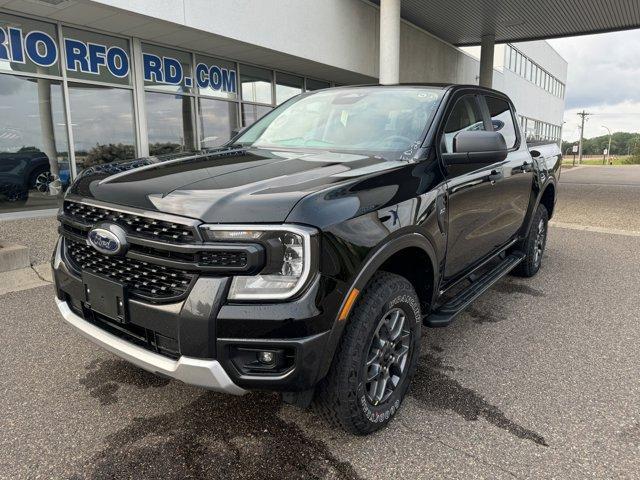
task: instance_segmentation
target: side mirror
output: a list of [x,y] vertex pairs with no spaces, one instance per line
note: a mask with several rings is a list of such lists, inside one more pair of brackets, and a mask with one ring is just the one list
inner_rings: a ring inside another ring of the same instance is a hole
[[505,139],[500,132],[480,131],[462,131],[455,136],[453,140],[453,154],[447,154],[443,155],[445,162],[449,164],[482,163],[493,163],[502,161],[507,157],[508,151]]

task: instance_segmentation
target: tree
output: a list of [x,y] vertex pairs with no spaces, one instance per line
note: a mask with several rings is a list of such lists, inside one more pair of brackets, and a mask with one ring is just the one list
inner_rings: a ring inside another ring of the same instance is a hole
[[86,168],[97,164],[108,163],[119,160],[131,159],[135,157],[135,153],[134,146],[118,143],[119,144],[97,145],[88,152],[84,162],[84,167]]
[[[640,144],[639,135],[635,133],[623,132],[614,132],[611,137],[611,155],[618,156],[628,155],[635,151],[636,146]],[[604,149],[608,148],[609,134],[599,136],[583,140],[583,155],[602,155]],[[563,142],[562,147],[563,154],[566,154],[576,142]]]

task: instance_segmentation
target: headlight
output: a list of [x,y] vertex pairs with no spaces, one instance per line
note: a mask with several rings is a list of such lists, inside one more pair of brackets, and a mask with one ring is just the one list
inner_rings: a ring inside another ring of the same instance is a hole
[[280,300],[289,298],[296,294],[304,285],[308,278],[311,267],[311,237],[313,230],[308,228],[288,225],[203,225],[202,228],[206,239],[216,241],[227,242],[231,241],[252,242],[258,242],[264,245],[267,251],[267,264],[260,274],[252,276],[235,276],[230,287],[228,298],[232,300]]

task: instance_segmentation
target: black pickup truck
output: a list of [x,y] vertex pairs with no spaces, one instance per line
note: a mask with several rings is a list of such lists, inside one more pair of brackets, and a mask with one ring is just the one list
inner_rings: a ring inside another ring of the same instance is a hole
[[503,93],[474,86],[446,85],[345,86],[304,94],[285,102],[219,149],[161,159],[154,157],[88,168],[72,183],[59,214],[61,236],[52,258],[58,307],[65,320],[91,340],[143,369],[213,390],[240,395],[250,390],[281,391],[284,401],[302,406],[312,405],[327,421],[361,435],[386,426],[400,407],[419,360],[422,326],[445,327],[469,304],[509,271],[529,278],[540,269],[549,218],[553,215],[561,154],[556,144],[527,146],[511,102]]

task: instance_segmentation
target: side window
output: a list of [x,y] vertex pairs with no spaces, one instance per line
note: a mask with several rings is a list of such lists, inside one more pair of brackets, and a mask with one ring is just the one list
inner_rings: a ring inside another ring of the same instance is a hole
[[485,130],[483,119],[475,97],[470,94],[461,98],[457,101],[446,122],[442,142],[442,149],[443,153],[453,153],[453,139],[459,132],[466,131],[474,131]]
[[494,131],[502,133],[509,149],[515,146],[517,139],[516,128],[514,124],[512,112],[509,103],[502,99],[487,96],[485,97],[489,112],[491,117],[491,121],[493,125]]

